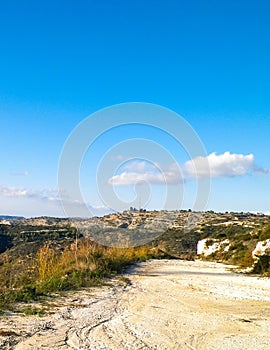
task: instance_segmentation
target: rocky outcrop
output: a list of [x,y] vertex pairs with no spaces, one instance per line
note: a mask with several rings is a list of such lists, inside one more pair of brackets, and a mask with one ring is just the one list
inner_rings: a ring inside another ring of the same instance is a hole
[[230,246],[230,241],[227,239],[221,241],[216,239],[211,239],[208,238],[198,241],[197,246],[197,255],[206,257],[211,255],[217,252],[222,250],[224,252],[228,251]]
[[265,255],[269,255],[270,257],[270,239],[267,239],[263,241],[259,241],[256,245],[255,249],[252,251],[252,255],[253,259],[257,260],[259,257]]
[[254,264],[252,268],[251,272],[259,274],[263,274],[268,273],[269,276],[270,264],[270,239],[265,239],[267,240],[257,242],[255,249],[252,252],[252,256],[254,260]]

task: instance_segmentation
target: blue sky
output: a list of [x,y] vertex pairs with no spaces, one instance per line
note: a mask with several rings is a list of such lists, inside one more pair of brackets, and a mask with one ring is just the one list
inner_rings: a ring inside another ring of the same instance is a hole
[[[32,216],[47,215],[65,215],[59,202],[57,176],[59,158],[66,140],[76,126],[89,115],[103,108],[120,103],[135,102],[153,103],[170,109],[183,117],[197,133],[205,147],[206,155],[217,154],[211,158],[211,190],[207,208],[219,211],[241,211],[270,212],[269,198],[270,182],[269,174],[270,124],[270,6],[269,1],[183,1],[143,0],[131,1],[19,1],[11,0],[0,4],[1,53],[0,58],[0,151],[1,161],[0,184],[0,214]],[[101,159],[110,148],[122,141],[135,138],[150,139],[162,146],[172,154],[181,171],[186,171],[180,182],[186,193],[182,206],[186,208],[192,207],[196,181],[185,169],[189,156],[164,132],[141,126],[125,126],[111,131],[97,139],[88,150],[82,163],[80,180],[82,195],[95,214],[106,213],[104,200],[98,192],[96,176]],[[134,195],[134,184],[126,180],[143,173],[147,180],[152,173],[166,172],[172,164],[161,164],[161,171],[144,161],[143,155],[127,164],[128,146],[126,155],[114,154],[122,164],[114,176],[126,176],[123,184],[117,185],[114,190],[129,204]],[[152,190],[152,200],[146,204],[152,209],[162,209],[162,195],[167,184],[151,182]],[[240,171],[233,172],[238,161]],[[158,157],[150,161],[162,162]],[[244,158],[251,154],[253,159]]]

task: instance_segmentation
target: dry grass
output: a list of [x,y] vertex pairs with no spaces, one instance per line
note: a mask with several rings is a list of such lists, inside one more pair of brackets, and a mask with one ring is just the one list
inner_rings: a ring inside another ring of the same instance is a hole
[[104,247],[96,244],[87,239],[79,239],[63,249],[57,248],[49,242],[42,247],[34,258],[21,258],[16,261],[10,262],[0,266],[0,310],[17,301],[31,301],[52,292],[56,292],[64,290],[75,290],[84,287],[92,286],[101,284],[104,277],[108,277],[116,274],[122,271],[124,267],[139,260],[145,260],[156,255],[156,251],[149,247],[120,248],[108,247]]

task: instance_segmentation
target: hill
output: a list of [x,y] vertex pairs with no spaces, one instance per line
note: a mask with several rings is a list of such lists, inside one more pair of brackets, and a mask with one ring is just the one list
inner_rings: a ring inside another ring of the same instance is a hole
[[178,258],[188,260],[200,259],[236,265],[243,271],[270,276],[270,217],[262,214],[242,213],[215,213],[211,211],[202,213],[187,211],[132,211],[85,219],[69,219],[45,217],[13,220],[0,220],[0,311],[17,301],[29,301],[46,295],[64,290],[75,289],[92,285],[100,284],[104,278],[121,272],[124,267],[137,261],[152,258]]
[[[132,210],[119,213],[110,214],[103,217],[95,217],[87,219],[73,219],[45,217],[14,220],[8,222],[0,219],[0,253],[16,258],[22,255],[35,254],[41,246],[48,242],[60,246],[71,242],[81,237],[85,237],[102,245],[109,246],[120,246],[124,247],[146,245],[156,247],[165,254],[178,258],[191,259],[199,257],[203,259],[220,261],[245,267],[251,267],[256,263],[261,260],[260,256],[268,256],[268,239],[270,247],[270,216],[262,214],[228,212],[224,213],[216,213],[212,211],[201,213],[182,210],[178,211],[159,211]],[[259,251],[260,246],[266,248]],[[4,258],[0,256],[0,262]],[[267,266],[268,262],[263,262]]]
[[21,216],[14,216],[4,215],[0,215],[0,220],[13,220],[22,219],[25,217]]

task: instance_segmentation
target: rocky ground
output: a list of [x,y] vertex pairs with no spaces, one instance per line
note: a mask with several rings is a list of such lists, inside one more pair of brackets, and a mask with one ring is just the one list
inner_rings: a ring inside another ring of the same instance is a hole
[[134,267],[124,276],[131,280],[128,284],[123,277],[121,282],[114,281],[111,286],[72,293],[51,302],[55,304],[54,312],[43,317],[12,315],[0,318],[0,349],[29,350],[47,349],[64,350],[109,349],[113,350],[140,349],[203,349],[207,350],[270,349],[269,335],[270,329],[270,280],[268,279],[237,274],[230,271],[228,266],[211,262],[171,260],[151,260]]

